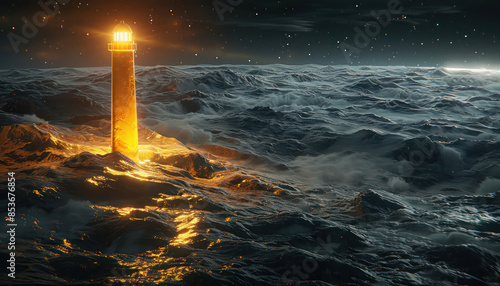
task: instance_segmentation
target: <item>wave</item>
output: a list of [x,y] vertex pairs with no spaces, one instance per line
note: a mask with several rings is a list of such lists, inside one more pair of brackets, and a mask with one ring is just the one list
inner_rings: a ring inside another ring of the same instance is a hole
[[[498,79],[493,75],[435,68],[287,65],[245,66],[222,66],[136,67],[140,150],[138,163],[110,149],[110,68],[81,68],[0,70],[1,173],[16,172],[16,212],[19,223],[16,246],[21,253],[16,282],[27,285],[48,284],[218,285],[495,285],[500,278],[499,240],[500,138]],[[8,259],[8,251],[1,249],[0,259]]]

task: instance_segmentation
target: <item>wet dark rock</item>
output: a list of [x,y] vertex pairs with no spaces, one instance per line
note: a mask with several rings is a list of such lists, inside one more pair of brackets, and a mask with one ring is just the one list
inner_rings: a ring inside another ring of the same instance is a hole
[[405,208],[405,205],[394,200],[381,195],[371,189],[360,194],[354,199],[353,203],[355,210],[356,215],[361,217],[366,220],[372,220],[384,217],[397,210]]
[[[38,128],[36,124],[27,126],[25,125],[16,125],[9,126],[4,126],[0,134],[0,139],[4,140],[8,143],[3,146],[4,150],[11,149],[19,149],[32,152],[37,151],[43,152],[49,148],[59,149],[63,149],[67,147],[66,144],[56,139],[47,132],[43,132]],[[42,128],[46,125],[43,124],[39,124]]]
[[262,181],[254,177],[241,175],[235,175],[230,178],[221,184],[221,186],[231,189],[243,191],[255,191],[276,192],[280,192],[281,189],[271,184]]
[[195,177],[204,178],[211,178],[215,172],[225,170],[224,166],[219,166],[211,163],[204,157],[198,153],[189,153],[187,154],[175,155],[167,157],[159,154],[155,154],[151,161],[167,165],[171,165],[185,170]]

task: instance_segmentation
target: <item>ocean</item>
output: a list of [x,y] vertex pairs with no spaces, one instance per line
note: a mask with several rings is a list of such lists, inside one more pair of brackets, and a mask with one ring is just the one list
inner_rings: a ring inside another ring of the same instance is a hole
[[[0,209],[8,225],[8,178],[15,178],[15,280],[4,267],[0,285],[252,285],[500,285],[500,71],[485,70],[390,66],[249,65],[136,67],[140,151],[138,163],[119,153],[111,153],[110,142],[110,68],[0,69],[0,170],[2,175]],[[13,240],[8,227],[1,234],[0,260],[10,260],[8,242]]]

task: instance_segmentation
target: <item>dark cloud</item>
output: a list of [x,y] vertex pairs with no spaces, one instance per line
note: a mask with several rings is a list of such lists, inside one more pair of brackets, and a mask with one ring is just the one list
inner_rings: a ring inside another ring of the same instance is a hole
[[238,26],[239,27],[244,27],[260,29],[265,30],[262,32],[271,31],[276,31],[299,32],[309,32],[313,31],[314,23],[313,21],[297,19],[291,21],[285,18],[276,18],[272,19],[261,19],[254,21],[245,22],[241,21],[242,22],[226,21],[221,24],[232,27]]

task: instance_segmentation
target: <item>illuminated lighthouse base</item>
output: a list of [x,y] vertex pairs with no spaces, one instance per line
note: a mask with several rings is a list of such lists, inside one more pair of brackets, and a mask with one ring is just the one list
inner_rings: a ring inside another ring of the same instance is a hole
[[130,27],[122,22],[115,27],[114,31],[114,42],[109,44],[108,48],[112,53],[112,98],[111,102],[112,112],[112,151],[117,151],[122,153],[134,160],[138,162],[138,136],[137,113],[134,59],[134,53],[136,49],[136,45],[132,40],[131,35],[132,33]]

